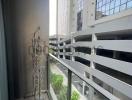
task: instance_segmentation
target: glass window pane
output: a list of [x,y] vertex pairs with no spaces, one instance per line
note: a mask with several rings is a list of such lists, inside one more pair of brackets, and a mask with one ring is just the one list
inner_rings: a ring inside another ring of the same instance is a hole
[[110,3],[111,0],[107,0],[107,3]]
[[99,8],[99,11],[101,11],[101,8]]
[[119,7],[116,7],[114,11],[114,13],[118,13],[119,11]]
[[103,6],[102,5],[102,2],[99,2],[99,7]]
[[109,11],[106,11],[106,15],[109,15]]
[[106,4],[106,10],[109,10],[109,4]]
[[81,11],[77,13],[77,29],[78,31],[82,30],[82,20],[83,22],[82,17],[83,19],[82,15],[82,11]]
[[115,6],[119,6],[120,4],[120,0],[116,0],[115,5]]
[[110,11],[110,15],[112,15],[114,13],[114,9],[111,9]]
[[132,1],[131,1],[127,3],[127,8],[132,8]]
[[116,2],[112,1],[110,5],[110,9],[114,8],[114,3]]
[[126,8],[126,4],[124,4],[120,6],[120,11],[127,9]]
[[102,7],[102,12],[105,12],[105,6]]
[[97,8],[99,8],[99,5],[97,3]]
[[82,25],[83,19],[82,21],[83,15],[83,11],[82,13],[83,7],[83,0],[78,0],[78,5],[77,18],[77,31],[83,30],[82,29]]
[[123,4],[127,2],[127,0],[121,0],[121,4]]
[[103,0],[103,5],[106,4],[106,0]]

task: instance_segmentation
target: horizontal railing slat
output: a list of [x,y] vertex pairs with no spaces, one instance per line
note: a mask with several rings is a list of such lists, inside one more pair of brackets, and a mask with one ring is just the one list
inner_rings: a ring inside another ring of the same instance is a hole
[[132,63],[127,62],[114,59],[110,58],[97,55],[92,55],[93,59],[94,62],[107,67],[121,72],[129,75],[132,75]]
[[132,52],[132,44],[131,46],[132,40],[97,40],[99,41],[94,41],[93,44],[95,47],[96,48],[105,49],[118,51],[131,52]]
[[89,54],[84,53],[80,52],[75,52],[74,51],[73,56],[76,56],[90,61],[91,59],[91,55]]
[[72,46],[75,47],[87,47],[91,48],[92,46],[92,42],[75,42],[77,43],[73,43]]
[[115,78],[113,78],[113,77],[102,72],[95,69],[91,69],[91,71],[92,75],[96,77],[105,83],[109,85],[122,93],[131,98],[132,98],[132,86],[128,84],[126,84],[126,83],[119,80]]

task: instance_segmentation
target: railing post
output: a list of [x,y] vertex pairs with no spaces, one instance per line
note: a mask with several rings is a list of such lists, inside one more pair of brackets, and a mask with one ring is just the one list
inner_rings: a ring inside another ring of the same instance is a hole
[[72,71],[68,69],[68,83],[67,96],[67,100],[71,100],[71,90],[72,86],[71,88],[72,80]]

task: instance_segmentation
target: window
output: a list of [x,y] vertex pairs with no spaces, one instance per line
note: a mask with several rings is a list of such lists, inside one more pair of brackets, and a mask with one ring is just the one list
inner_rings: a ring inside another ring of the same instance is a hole
[[127,9],[132,8],[132,0],[97,0],[96,3],[96,19],[99,19],[106,16],[112,15],[116,13],[120,12]]
[[82,16],[83,12],[82,14],[83,6],[83,0],[78,0],[77,3],[78,3],[77,16],[77,31],[83,30],[82,29]]
[[83,30],[82,29],[82,11],[81,11],[77,13],[77,31]]

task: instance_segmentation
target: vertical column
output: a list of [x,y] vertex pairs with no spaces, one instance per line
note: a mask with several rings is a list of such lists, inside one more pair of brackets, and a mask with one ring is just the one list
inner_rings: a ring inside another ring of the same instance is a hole
[[88,0],[88,12],[87,10],[88,16],[88,21],[87,25],[89,26],[93,26],[95,21],[95,17],[96,13],[95,15],[96,5],[96,0]]
[[60,58],[59,53],[59,49],[60,45],[59,42],[60,40],[58,28],[59,27],[58,24],[58,10],[59,12],[58,7],[59,3],[58,5],[58,0],[56,0],[56,30],[57,40],[58,52],[58,58]]
[[[96,4],[96,0],[89,0],[88,3],[89,7],[88,5],[88,26],[93,26],[95,21],[95,12]],[[94,93],[94,89],[90,86],[89,91],[89,100],[93,100]],[[91,49],[91,56],[94,55],[96,55],[96,51],[94,47],[94,44]],[[90,68],[92,68],[90,69],[95,68],[93,60],[91,58],[90,64]],[[95,34],[93,32],[92,34],[92,42],[96,41],[97,39]],[[90,74],[90,78],[93,82],[93,78],[91,72]]]
[[72,9],[73,0],[69,0],[69,4],[68,2],[69,6],[69,10],[68,8],[69,12],[69,33],[72,34],[70,33],[72,30],[72,13],[73,9],[72,11],[73,7]]
[[60,42],[59,36],[58,35],[57,40],[58,52],[58,58],[60,58],[59,53],[60,55],[60,45],[59,40]]
[[88,12],[89,14],[88,8],[89,4],[89,0],[83,0],[83,19],[82,30],[86,30],[88,27],[87,26],[89,22],[88,21]]
[[[115,59],[119,57],[119,53],[115,51],[113,51],[113,58]],[[109,86],[109,91],[113,94],[114,93],[114,89],[113,88]],[[118,37],[115,37],[115,40],[118,40]],[[103,83],[103,85],[104,85],[104,84]]]
[[[82,21],[83,19],[82,26],[82,30],[87,30],[88,27],[87,26],[89,22],[88,21],[88,15],[89,11],[88,13],[88,7],[90,3],[90,0],[83,0],[83,16]],[[85,94],[85,90],[86,84],[83,80],[83,91],[82,92],[84,96]],[[86,77],[85,71],[84,73],[84,77]],[[91,99],[90,98],[90,100],[91,100]]]
[[68,69],[68,83],[67,96],[67,100],[71,100],[71,90],[72,86],[71,88],[72,78],[72,74],[71,70]]
[[66,52],[65,47],[66,43],[64,41],[63,43],[63,59],[65,59],[65,54]]
[[[90,85],[89,92],[89,100],[93,100],[94,92],[93,86],[92,88]],[[96,55],[96,49],[94,48],[94,44],[91,49],[91,56],[94,55]],[[92,42],[96,41],[97,39],[95,34],[92,34]],[[93,60],[91,60],[90,68],[93,69],[95,68]],[[93,77],[91,76],[93,76],[90,72],[90,78],[93,82]]]
[[72,59],[70,60],[75,61],[75,57],[73,55],[75,51],[75,47],[74,49],[73,45],[75,42],[75,40],[72,34],[71,38],[71,42],[72,46],[71,47],[72,55]]
[[67,10],[66,8],[67,12],[67,23],[66,21],[67,25],[67,33],[70,34],[70,15],[71,17],[70,12],[70,4],[71,0],[67,0]]
[[[82,90],[83,94],[84,96],[85,94],[85,88],[86,84],[83,80],[83,92]],[[86,77],[85,72],[84,73],[84,77]]]
[[72,33],[70,32],[75,32],[76,30],[76,29],[77,23],[76,25],[77,21],[77,12],[76,14],[77,10],[76,12],[77,8],[77,0],[70,0],[69,5],[69,32]]
[[74,2],[73,3],[74,7],[73,8],[73,25],[72,28],[73,26],[73,31],[71,32],[76,32],[77,30],[77,9],[78,5],[77,0],[73,0]]

